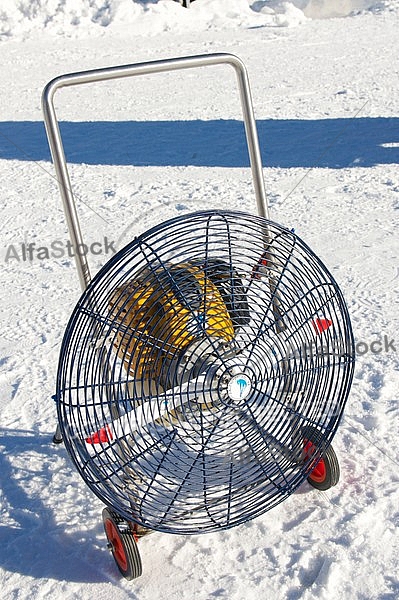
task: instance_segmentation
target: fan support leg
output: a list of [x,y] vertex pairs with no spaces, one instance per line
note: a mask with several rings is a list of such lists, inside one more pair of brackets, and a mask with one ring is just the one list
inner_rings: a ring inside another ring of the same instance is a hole
[[52,440],[54,444],[59,444],[63,443],[63,440],[61,432],[59,425],[58,424]]

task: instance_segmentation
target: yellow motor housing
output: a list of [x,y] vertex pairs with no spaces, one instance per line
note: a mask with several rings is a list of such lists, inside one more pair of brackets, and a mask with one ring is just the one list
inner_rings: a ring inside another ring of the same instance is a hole
[[221,338],[227,342],[233,341],[234,327],[225,303],[216,285],[207,277],[201,268],[189,263],[181,264],[168,264],[153,270],[146,269],[129,282],[115,289],[109,303],[112,321],[117,331],[113,344],[118,356],[122,361],[127,372],[136,379],[155,380],[160,376],[165,360],[175,360],[189,344],[202,337]]

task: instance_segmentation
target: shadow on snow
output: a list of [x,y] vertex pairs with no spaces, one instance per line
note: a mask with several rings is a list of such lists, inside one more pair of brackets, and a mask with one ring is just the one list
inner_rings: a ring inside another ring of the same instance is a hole
[[[60,127],[68,162],[105,165],[161,166],[247,167],[249,163],[243,123],[237,120],[131,121],[61,122]],[[261,120],[257,123],[263,163],[265,167],[301,168],[325,167],[329,168],[370,167],[379,164],[399,164],[399,118],[376,117],[372,118],[303,120]],[[43,123],[39,121],[0,121],[0,159],[50,161],[50,155]]]
[[[112,571],[118,577],[108,553],[98,549],[99,532],[105,549],[106,541],[99,514],[99,524],[95,531],[85,527],[85,523],[76,524],[77,515],[68,515],[65,505],[64,490],[59,487],[71,484],[68,475],[70,466],[64,447],[52,445],[51,435],[40,435],[30,431],[0,429],[0,467],[2,486],[3,514],[0,529],[1,550],[0,557],[0,567],[8,571],[39,579],[92,583],[108,582],[113,578]],[[65,459],[65,476],[60,477],[59,468],[54,466],[55,461],[59,465],[60,451]],[[16,459],[19,465],[23,462],[24,467],[12,465]],[[41,493],[44,484],[46,488],[46,494]]]

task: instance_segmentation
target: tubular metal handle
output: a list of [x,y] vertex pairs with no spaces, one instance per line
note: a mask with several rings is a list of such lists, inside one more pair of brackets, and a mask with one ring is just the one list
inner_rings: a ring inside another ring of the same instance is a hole
[[62,75],[55,78],[49,82],[43,90],[42,99],[45,126],[67,222],[71,242],[74,249],[76,265],[82,290],[86,289],[91,280],[87,258],[77,251],[82,247],[83,239],[73,194],[57,117],[54,106],[54,95],[59,88],[141,75],[222,64],[227,64],[233,67],[237,76],[242,110],[258,213],[263,217],[269,218],[269,211],[265,191],[260,151],[247,71],[245,65],[237,56],[227,53],[215,53],[206,55],[198,55],[103,68]]

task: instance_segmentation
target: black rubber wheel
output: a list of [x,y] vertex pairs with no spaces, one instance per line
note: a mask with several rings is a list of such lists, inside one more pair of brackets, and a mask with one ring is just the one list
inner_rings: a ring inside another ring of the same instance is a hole
[[110,550],[111,550],[118,569],[125,579],[130,580],[138,578],[142,573],[142,565],[140,556],[136,541],[133,534],[126,521],[119,517],[115,512],[108,508],[104,508],[102,513],[103,523]]
[[304,432],[304,461],[309,462],[309,473],[307,480],[310,485],[318,490],[325,491],[336,485],[338,483],[340,476],[339,462],[336,453],[331,445],[325,450],[320,451],[321,441],[321,433],[316,429],[308,427]]

